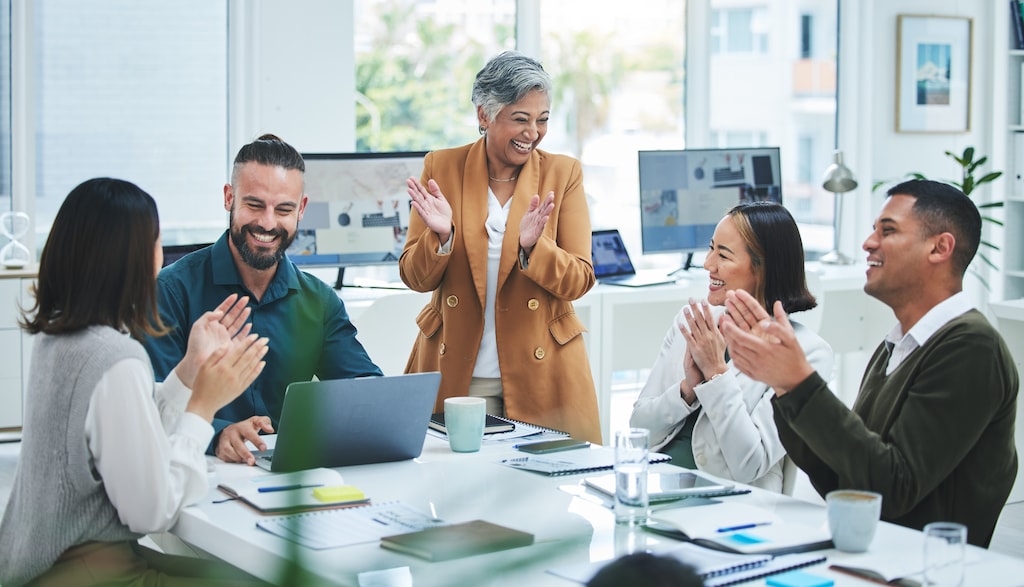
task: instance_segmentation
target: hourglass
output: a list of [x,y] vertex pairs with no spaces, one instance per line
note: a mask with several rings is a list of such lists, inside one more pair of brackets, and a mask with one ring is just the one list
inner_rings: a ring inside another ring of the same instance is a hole
[[6,268],[13,269],[21,268],[29,264],[30,256],[29,249],[16,240],[25,235],[29,228],[29,216],[22,212],[6,212],[0,216],[0,232],[11,241],[0,250],[0,265]]

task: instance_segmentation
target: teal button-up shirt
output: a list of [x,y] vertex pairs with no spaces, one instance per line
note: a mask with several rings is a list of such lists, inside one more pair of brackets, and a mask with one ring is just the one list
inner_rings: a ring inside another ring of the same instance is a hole
[[248,295],[250,300],[252,331],[270,339],[265,369],[240,396],[217,413],[213,424],[216,434],[210,448],[216,445],[220,431],[228,425],[256,415],[269,416],[277,429],[286,386],[292,382],[309,381],[315,376],[322,380],[382,375],[381,371],[370,359],[356,337],[357,331],[349,319],[343,303],[332,289],[319,279],[301,271],[287,257],[280,262],[276,273],[262,299],[256,302],[253,295],[245,288],[230,251],[226,232],[214,245],[187,255],[161,271],[158,280],[158,302],[161,319],[174,330],[167,336],[146,339],[145,346],[151,358],[157,380],[163,380],[185,355],[190,327],[203,313],[213,310],[230,294]]

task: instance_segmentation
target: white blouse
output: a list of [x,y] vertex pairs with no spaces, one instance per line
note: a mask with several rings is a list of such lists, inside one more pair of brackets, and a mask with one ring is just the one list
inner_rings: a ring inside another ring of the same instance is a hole
[[85,422],[86,441],[93,460],[93,468],[104,483],[108,497],[118,512],[120,520],[132,531],[145,534],[169,530],[176,521],[181,508],[196,502],[208,493],[208,485],[205,452],[213,436],[213,426],[198,415],[184,411],[192,393],[172,372],[164,383],[154,383],[151,367],[137,358],[118,361],[100,379],[90,400]]

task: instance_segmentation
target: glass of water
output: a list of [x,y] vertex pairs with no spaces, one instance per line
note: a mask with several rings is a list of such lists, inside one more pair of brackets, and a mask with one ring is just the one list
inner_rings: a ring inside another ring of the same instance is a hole
[[649,430],[641,428],[632,428],[616,431],[614,441],[615,460],[614,467],[616,480],[615,515],[616,522],[620,524],[641,525],[647,522],[649,500],[647,484],[649,447]]
[[958,587],[963,584],[965,549],[967,538],[967,528],[961,524],[949,522],[935,522],[926,525],[923,530],[925,535],[924,548],[924,585],[928,587]]

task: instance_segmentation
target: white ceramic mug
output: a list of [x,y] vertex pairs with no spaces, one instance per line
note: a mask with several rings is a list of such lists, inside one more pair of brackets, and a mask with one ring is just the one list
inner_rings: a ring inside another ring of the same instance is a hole
[[861,490],[842,489],[829,492],[826,496],[829,524],[833,543],[836,549],[847,552],[865,552],[872,542],[880,516],[882,497],[879,493]]
[[444,399],[445,426],[451,449],[455,452],[474,452],[479,451],[482,443],[486,414],[486,400],[481,397],[453,397]]

